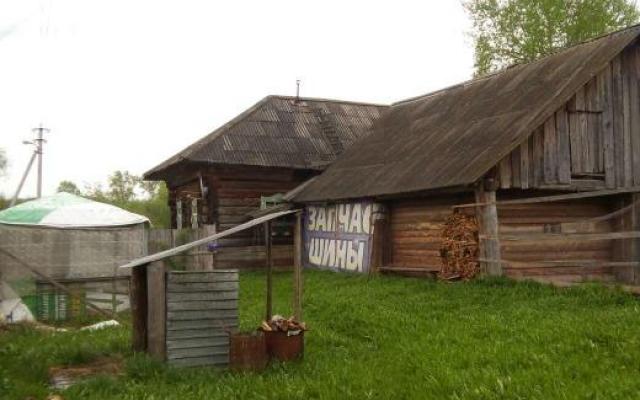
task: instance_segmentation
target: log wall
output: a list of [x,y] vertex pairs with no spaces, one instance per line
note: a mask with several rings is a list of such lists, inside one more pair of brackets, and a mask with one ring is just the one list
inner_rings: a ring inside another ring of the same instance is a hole
[[449,196],[444,198],[416,199],[395,201],[388,204],[389,210],[389,239],[390,265],[384,266],[390,271],[409,273],[432,273],[440,271],[442,264],[440,251],[445,220],[453,212],[452,205],[473,202],[472,197]]
[[[288,192],[309,178],[309,172],[290,169],[237,166],[227,166],[199,168],[195,165],[190,173],[191,179],[176,186],[170,188],[170,204],[173,228],[177,226],[177,200],[181,200],[183,227],[191,227],[191,206],[193,198],[197,199],[199,226],[209,225],[219,232],[249,220],[248,214],[260,207],[261,197]],[[218,241],[219,250],[215,256],[213,263],[215,268],[239,268],[252,269],[264,267],[264,229],[260,226],[253,229],[244,231]],[[273,225],[274,267],[278,269],[289,268],[293,265],[293,217],[275,221]],[[200,182],[200,176],[202,180],[203,193]]]
[[634,45],[626,49],[578,91],[573,97],[532,133],[530,137],[500,162],[498,168],[501,188],[582,189],[623,188],[640,184],[640,46]]
[[[575,223],[605,215],[613,211],[612,199],[602,198],[595,198],[562,202],[506,205],[498,205],[499,232],[502,260],[506,262],[504,269],[505,275],[514,278],[529,278],[542,281],[551,281],[557,283],[565,283],[592,280],[613,281],[615,277],[615,269],[610,264],[613,260],[613,252],[614,240],[582,240],[578,237],[569,235],[551,240],[539,240],[530,235],[560,233],[605,233],[614,231],[613,221],[604,221],[596,223]],[[507,240],[515,237],[519,240]]]

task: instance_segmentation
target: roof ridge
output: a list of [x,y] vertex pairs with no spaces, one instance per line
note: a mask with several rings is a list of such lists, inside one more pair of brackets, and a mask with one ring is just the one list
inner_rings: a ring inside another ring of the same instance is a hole
[[553,51],[529,62],[523,63],[514,63],[495,71],[476,77],[421,95],[411,97],[391,103],[391,106],[401,105],[428,98],[453,89],[486,80],[502,74],[515,68],[524,66],[540,62],[550,57],[569,50],[609,37],[625,33],[630,30],[640,28],[640,23],[638,23],[621,29],[607,33],[602,34],[570,46],[560,47],[557,48]]
[[348,104],[381,107],[390,107],[390,104],[374,103],[369,102],[355,101],[335,99],[322,98],[308,97],[299,97],[287,95],[268,95],[267,98],[273,98],[289,100],[295,100],[297,99],[303,101],[327,102],[336,103]]

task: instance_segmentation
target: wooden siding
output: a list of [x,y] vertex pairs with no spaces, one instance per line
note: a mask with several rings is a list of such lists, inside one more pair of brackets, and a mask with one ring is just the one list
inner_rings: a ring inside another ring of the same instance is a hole
[[[214,168],[205,168],[191,172],[201,174],[206,194],[203,197],[199,178],[171,188],[169,202],[172,215],[172,226],[176,228],[176,200],[182,200],[183,227],[191,227],[191,199],[195,197],[198,201],[198,219],[200,225],[207,224],[214,225],[217,231],[222,231],[247,221],[251,212],[259,208],[261,196],[269,196],[290,191],[309,178],[312,173],[308,171],[297,171],[292,169],[237,166],[222,166]],[[252,269],[263,268],[265,264],[263,247],[265,238],[261,227],[257,227],[218,241],[219,249],[214,261],[215,268],[231,268]],[[285,218],[273,223],[275,252],[274,267],[279,269],[290,268],[293,264],[293,253],[285,247],[291,247],[293,240],[293,218]]]
[[[501,238],[513,236],[525,238],[515,241],[501,240],[501,258],[505,261],[504,270],[506,276],[517,278],[530,278],[544,281],[565,282],[572,282],[588,280],[613,280],[615,272],[611,266],[605,264],[613,261],[613,240],[587,241],[569,237],[540,241],[533,238],[527,240],[526,235],[533,234],[556,233],[576,231],[574,222],[602,216],[612,211],[610,199],[595,198],[563,202],[510,205],[498,205],[499,233]],[[577,231],[581,233],[603,233],[613,231],[612,223],[606,221],[579,227]]]
[[471,198],[463,199],[455,197],[436,199],[422,199],[395,201],[389,204],[390,238],[391,265],[387,268],[408,269],[424,270],[424,272],[439,272],[442,265],[440,254],[442,239],[442,232],[446,218],[453,213],[452,206],[466,202],[470,202]]
[[179,367],[212,365],[223,366],[228,364],[228,353],[229,349],[228,330],[238,328],[238,272],[231,270],[205,272],[167,272],[167,300],[166,351],[168,363]]
[[564,104],[511,153],[500,161],[497,167],[501,188],[578,189],[622,188],[640,184],[640,47],[636,45],[627,48],[574,94],[568,102]]

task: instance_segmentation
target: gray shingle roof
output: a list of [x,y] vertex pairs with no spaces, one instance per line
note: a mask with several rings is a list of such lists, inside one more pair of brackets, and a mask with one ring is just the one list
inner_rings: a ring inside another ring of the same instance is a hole
[[213,164],[228,164],[320,170],[324,168],[354,142],[368,134],[373,123],[387,106],[343,101],[308,98],[300,98],[281,96],[268,96],[234,119],[144,174],[146,179],[160,179],[168,168],[183,161]]
[[317,201],[394,195],[470,185],[480,178],[523,141],[559,107],[640,35],[640,26],[635,26],[624,30],[569,48],[528,64],[517,65],[495,74],[468,82],[427,95],[394,104],[377,123],[373,133],[353,145],[321,175],[295,197],[295,201]]

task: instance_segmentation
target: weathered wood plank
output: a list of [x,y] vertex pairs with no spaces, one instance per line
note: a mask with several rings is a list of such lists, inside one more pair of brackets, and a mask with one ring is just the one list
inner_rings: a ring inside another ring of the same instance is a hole
[[237,318],[229,318],[225,319],[218,319],[196,320],[167,321],[167,330],[170,331],[191,330],[202,329],[208,329],[227,330],[237,328],[238,324]]
[[205,348],[225,346],[229,344],[229,337],[206,337],[204,338],[187,338],[175,340],[167,340],[167,349],[170,353],[174,353],[174,350],[186,349],[195,348]]
[[[483,181],[476,189],[476,201],[488,203],[487,205],[477,207],[477,218],[479,222],[479,232],[484,236],[480,241],[480,252],[482,257],[490,259],[500,260],[500,242],[498,236],[498,218],[497,209],[495,205],[496,199],[496,194],[495,190],[487,190]],[[486,274],[493,276],[498,276],[502,275],[502,264],[494,262],[488,262],[483,265]]]
[[630,65],[631,68],[630,73],[630,127],[631,145],[632,179],[632,185],[640,185],[640,92],[639,88],[640,82],[640,47],[637,46],[628,50],[632,59]]
[[153,357],[159,360],[165,360],[166,356],[166,345],[165,341],[166,327],[166,278],[165,280],[166,272],[164,261],[160,260],[152,263],[147,269],[148,310],[147,317],[147,325],[148,329],[147,340],[147,351]]
[[208,282],[200,283],[196,282],[190,283],[172,283],[168,284],[168,291],[172,293],[188,293],[197,292],[220,291],[226,291],[236,289],[239,287],[239,283],[232,281],[223,281],[221,282]]
[[622,77],[623,88],[622,95],[623,107],[622,111],[623,115],[623,125],[624,147],[623,153],[624,161],[624,185],[628,187],[633,185],[632,164],[632,143],[631,139],[632,131],[631,123],[633,110],[632,109],[631,102],[633,81],[632,76],[632,67],[630,58],[628,52],[624,52],[622,62]]
[[176,359],[169,360],[169,364],[175,367],[191,367],[214,366],[223,366],[228,364],[228,354],[221,355],[214,356],[196,357],[192,357],[188,358]]
[[512,156],[508,155],[500,161],[499,167],[500,187],[503,189],[507,189],[511,188],[511,157]]
[[614,116],[613,101],[613,94],[611,65],[609,63],[599,76],[598,81],[600,86],[602,109],[603,111],[601,120],[602,140],[602,152],[605,176],[605,183],[607,188],[614,188],[616,184],[615,157],[614,150],[614,141],[613,120]]
[[599,147],[600,125],[600,118],[598,113],[600,112],[597,88],[597,81],[594,77],[585,85],[585,110],[589,112],[585,114],[587,122],[587,128],[583,133],[583,147],[583,152],[585,160],[584,172],[599,172],[603,170],[599,165]]
[[512,186],[518,188],[522,185],[520,179],[521,175],[520,171],[521,167],[520,154],[519,149],[517,149],[511,153],[511,172]]
[[545,121],[544,126],[544,179],[545,183],[556,183],[558,178],[557,173],[558,169],[557,158],[557,139],[555,125],[555,115]]
[[529,171],[530,167],[529,152],[528,140],[522,143],[519,148],[520,154],[520,171],[521,175],[520,180],[522,190],[523,189],[528,189],[530,185],[529,182]]
[[213,346],[196,348],[176,349],[172,350],[168,356],[168,359],[172,360],[179,359],[197,357],[204,357],[223,356],[228,354],[228,345],[223,345],[219,346]]
[[[522,199],[506,200],[495,203],[500,206],[504,205],[523,204],[544,203],[580,199],[594,197],[608,196],[629,193],[636,193],[640,192],[640,187],[633,186],[635,187],[602,190],[598,191],[562,194],[561,195],[541,196]],[[451,208],[470,208],[485,204],[473,203],[467,203],[454,205]]]
[[237,318],[238,314],[238,309],[217,309],[213,310],[196,310],[195,311],[189,310],[171,311],[167,312],[167,318],[174,322],[176,321],[195,320],[216,319],[220,319]]
[[169,275],[168,280],[169,283],[181,283],[204,282],[215,282],[238,281],[239,279],[238,271],[234,270],[215,270],[213,271],[183,272],[173,272]]
[[[567,240],[574,241],[578,240],[583,241],[618,240],[625,239],[633,239],[640,238],[640,231],[627,231],[625,232],[591,233],[548,233],[538,234],[534,233],[515,235],[503,235],[499,237],[503,241],[544,241],[549,240],[556,241]],[[486,235],[480,235],[480,238],[490,238]]]
[[[303,224],[302,213],[300,212],[296,214],[296,220],[294,228],[294,262],[293,285],[293,297],[292,301],[293,315],[297,321],[302,321],[303,316],[302,312],[303,294],[303,279],[302,275],[303,269],[303,259],[302,255],[304,251],[303,232]],[[376,225],[374,225],[374,235],[376,234],[375,230]],[[376,232],[379,234],[382,232]]]
[[268,221],[263,224],[265,237],[266,257],[265,261],[266,263],[267,276],[266,289],[266,311],[265,316],[267,321],[271,320],[273,309],[273,297],[272,293],[273,287],[273,266],[272,243],[272,237],[271,222]]
[[568,103],[570,112],[569,117],[570,144],[571,154],[571,167],[572,171],[577,172],[583,171],[582,160],[582,136],[581,131],[582,127],[580,119],[580,115],[576,110],[584,108],[584,88],[580,88]]
[[567,184],[571,182],[571,158],[570,139],[568,115],[565,108],[563,106],[556,114],[556,122],[557,142],[558,170],[557,174],[559,183],[563,184]]
[[542,126],[534,132],[533,137],[533,168],[534,176],[533,183],[534,187],[537,187],[543,183],[544,179],[544,132]]
[[167,307],[168,311],[186,311],[209,310],[233,310],[238,308],[238,301],[234,299],[233,300],[219,301],[192,301],[172,302],[168,302]]
[[625,187],[624,166],[624,120],[622,111],[623,109],[623,88],[622,65],[621,57],[617,56],[611,61],[612,71],[612,106],[614,111],[613,118],[614,152],[616,183],[617,188]]
[[226,332],[220,330],[216,331],[212,331],[209,327],[204,329],[194,329],[172,330],[167,330],[167,341],[174,341],[184,339],[207,338],[228,338],[229,334]]
[[147,289],[147,266],[142,265],[132,269],[131,278],[131,285],[130,298],[132,325],[132,346],[134,351],[141,352],[145,351],[147,347],[147,302],[148,298]]
[[221,290],[219,291],[196,292],[190,293],[169,293],[171,294],[168,298],[168,303],[182,302],[187,301],[212,301],[229,300],[238,299],[237,290]]

